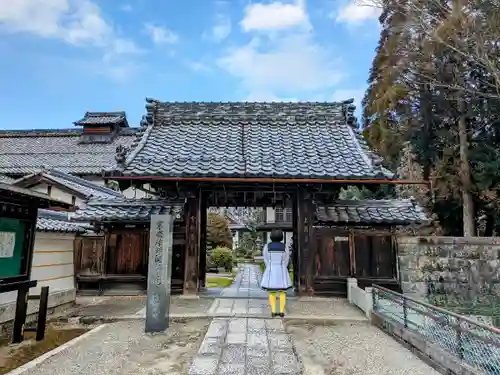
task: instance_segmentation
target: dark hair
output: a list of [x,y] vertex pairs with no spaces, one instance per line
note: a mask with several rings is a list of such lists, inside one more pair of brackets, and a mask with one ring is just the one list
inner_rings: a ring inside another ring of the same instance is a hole
[[283,239],[283,231],[279,229],[275,229],[271,231],[270,237],[271,241],[276,242],[281,242]]

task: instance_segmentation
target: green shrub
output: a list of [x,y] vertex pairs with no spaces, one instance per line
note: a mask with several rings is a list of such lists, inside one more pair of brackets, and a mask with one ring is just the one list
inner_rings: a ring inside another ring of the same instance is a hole
[[233,266],[233,255],[231,249],[230,249],[226,247],[217,247],[212,251],[211,256],[211,261],[218,267],[225,268],[226,271],[231,271]]
[[235,253],[236,257],[241,258],[245,257],[247,253],[247,250],[245,248],[239,247],[235,249]]

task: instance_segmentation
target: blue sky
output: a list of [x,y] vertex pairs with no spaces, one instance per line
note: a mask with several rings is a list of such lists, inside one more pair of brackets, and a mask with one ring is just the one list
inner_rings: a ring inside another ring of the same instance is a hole
[[260,0],[18,0],[14,1],[0,0],[0,129],[68,128],[87,111],[105,111],[126,110],[131,125],[137,125],[144,112],[145,96],[165,101],[230,101],[305,100],[320,101],[341,100],[353,97],[359,102],[366,87],[366,80],[379,36],[378,9],[348,0]]

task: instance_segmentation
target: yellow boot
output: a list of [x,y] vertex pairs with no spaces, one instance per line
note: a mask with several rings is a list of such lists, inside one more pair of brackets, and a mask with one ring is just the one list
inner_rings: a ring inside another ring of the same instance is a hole
[[278,314],[282,317],[284,317],[285,308],[286,304],[286,291],[280,291],[279,294],[280,310],[280,314]]
[[272,317],[276,316],[277,315],[276,310],[276,305],[277,299],[276,292],[269,292],[269,302],[271,309]]

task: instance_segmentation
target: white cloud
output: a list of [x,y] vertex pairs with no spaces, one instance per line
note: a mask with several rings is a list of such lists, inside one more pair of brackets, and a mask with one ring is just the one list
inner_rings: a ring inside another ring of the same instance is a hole
[[123,4],[120,8],[121,11],[126,12],[131,12],[133,11],[133,7],[129,4]]
[[17,33],[28,33],[43,37],[62,39],[69,44],[78,45],[89,45],[105,47],[112,45],[117,37],[114,28],[103,18],[100,8],[90,0],[21,0],[11,1],[1,0],[0,5],[0,27],[4,32]]
[[219,66],[240,80],[245,90],[250,93],[264,93],[279,96],[291,96],[325,89],[336,85],[342,77],[338,67],[338,59],[324,47],[315,43],[310,33],[301,33],[282,36],[278,39],[274,38],[269,40],[254,39],[248,44],[229,50],[227,54],[217,61]]
[[179,39],[178,35],[172,31],[164,27],[154,25],[150,23],[145,23],[145,31],[151,38],[155,44],[175,44]]
[[[108,65],[103,61],[114,61],[114,69],[121,69],[119,56],[126,54],[136,54],[143,51],[131,40],[119,37],[113,25],[105,20],[98,5],[89,0],[18,0],[14,1],[0,0],[0,32],[9,33],[23,33],[30,34],[40,37],[58,39],[75,46],[96,47],[102,53],[103,69]],[[125,65],[122,70],[126,69]]]
[[359,24],[364,21],[369,20],[377,20],[383,10],[378,6],[376,0],[350,0],[350,2],[341,7],[337,14],[333,15],[337,22],[342,22],[353,25]]
[[187,60],[186,63],[187,66],[192,70],[196,72],[210,72],[211,70],[210,66],[207,64],[201,61],[197,61]]
[[212,37],[214,41],[219,42],[227,38],[231,32],[231,20],[229,17],[222,14],[217,14],[216,17],[216,22],[212,29],[211,34]]
[[253,31],[269,31],[286,29],[299,26],[306,27],[310,27],[308,16],[305,7],[305,0],[297,0],[293,3],[286,3],[278,1],[267,4],[263,4],[257,3],[248,5],[245,9],[245,16],[240,24],[244,32]]

